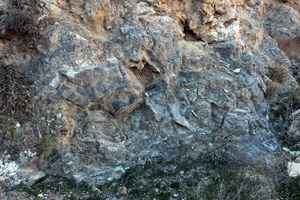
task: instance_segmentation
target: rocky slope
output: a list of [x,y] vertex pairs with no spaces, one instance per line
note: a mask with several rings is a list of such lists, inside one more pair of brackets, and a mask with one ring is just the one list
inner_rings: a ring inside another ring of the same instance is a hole
[[[42,0],[31,3],[1,0],[0,4],[1,8],[1,29],[0,42],[3,65],[21,66],[27,76],[34,81],[30,89],[32,93],[36,116],[44,126],[40,134],[39,128],[32,128],[31,135],[35,136],[35,147],[18,151],[12,159],[5,148],[0,150],[2,155],[0,181],[10,180],[9,184],[13,185],[28,179],[34,173],[38,178],[46,174],[57,174],[93,185],[98,185],[119,177],[129,168],[147,161],[181,163],[193,160],[199,160],[208,155],[219,156],[231,162],[251,166],[260,166],[271,165],[278,157],[279,143],[269,125],[270,95],[275,102],[277,94],[287,96],[298,89],[298,84],[291,74],[286,73],[284,82],[278,83],[272,94],[268,93],[270,83],[276,82],[269,72],[279,66],[286,72],[298,63],[290,61],[283,51],[278,48],[276,40],[291,39],[299,34],[299,16],[297,2],[230,0],[175,0],[154,0],[136,1],[92,0],[84,1]],[[25,124],[17,124],[16,131],[25,129]],[[38,151],[38,146],[44,146],[44,151]]]

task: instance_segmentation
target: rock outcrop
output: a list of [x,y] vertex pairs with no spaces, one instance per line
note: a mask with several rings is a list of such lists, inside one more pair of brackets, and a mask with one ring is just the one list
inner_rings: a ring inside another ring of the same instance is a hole
[[[40,118],[46,125],[52,139],[51,150],[34,163],[34,167],[49,174],[57,174],[93,185],[102,184],[114,178],[119,178],[130,166],[143,163],[147,160],[155,161],[178,162],[200,159],[202,155],[218,153],[228,160],[245,165],[265,165],[270,164],[278,147],[278,142],[269,128],[269,105],[266,99],[267,83],[272,81],[268,75],[269,70],[279,65],[287,69],[292,65],[290,61],[272,38],[278,35],[272,24],[277,23],[288,27],[286,22],[279,22],[278,19],[289,20],[280,16],[273,18],[282,9],[291,9],[294,18],[299,14],[290,7],[280,8],[281,4],[274,1],[274,8],[255,6],[260,1],[230,0],[209,1],[179,0],[116,1],[108,0],[70,1],[40,1],[38,7],[40,14],[35,20],[45,27],[40,32],[44,35],[45,45],[37,45],[35,53],[22,63],[26,68],[26,73],[35,81],[31,87]],[[292,93],[298,87],[294,78],[289,74],[286,82],[280,85],[277,92],[284,94]],[[279,34],[290,35],[298,35],[297,25],[296,28]],[[48,18],[54,23],[42,24]],[[7,33],[3,23],[2,33]],[[9,41],[2,39],[3,44]],[[278,25],[278,29],[284,30]]]

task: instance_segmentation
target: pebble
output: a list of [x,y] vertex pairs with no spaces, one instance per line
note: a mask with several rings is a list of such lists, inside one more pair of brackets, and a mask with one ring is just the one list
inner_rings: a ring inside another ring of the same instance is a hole
[[21,126],[19,122],[16,123],[16,128],[20,128]]
[[237,69],[236,70],[235,68],[234,73],[238,74],[241,70],[240,68]]
[[298,177],[296,176],[300,175],[300,164],[298,163],[292,162],[288,162],[288,169],[287,167],[289,177]]
[[122,188],[121,186],[118,190],[119,193],[122,194],[127,194],[127,189],[124,185]]

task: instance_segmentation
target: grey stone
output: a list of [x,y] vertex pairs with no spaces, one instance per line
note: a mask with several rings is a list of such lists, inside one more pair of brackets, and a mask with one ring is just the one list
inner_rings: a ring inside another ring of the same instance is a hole
[[[65,2],[59,9],[58,2],[49,2],[49,17],[58,17],[56,22],[45,30],[45,37],[48,44],[35,58],[35,62],[29,63],[28,72],[35,82],[32,88],[39,109],[38,113],[49,125],[48,118],[57,119],[51,128],[54,138],[53,147],[47,156],[38,161],[39,170],[52,174],[58,174],[91,185],[98,185],[121,176],[128,167],[138,164],[144,164],[147,160],[175,162],[184,162],[188,160],[197,160],[201,155],[214,150],[223,154],[225,158],[244,165],[267,165],[276,157],[275,153],[279,145],[275,137],[269,130],[268,117],[269,105],[265,97],[268,78],[268,66],[281,65],[287,68],[292,65],[283,52],[277,48],[277,43],[264,30],[263,24],[260,19],[262,15],[255,10],[255,2],[249,3],[253,8],[246,6],[244,0],[208,1],[202,3],[189,0],[185,1],[176,1],[166,0],[164,5],[159,1],[136,2],[138,1],[87,1]],[[286,84],[280,86],[279,93],[288,93],[298,86],[291,75]],[[183,38],[189,29],[197,40],[190,41]],[[269,28],[265,18],[264,25]]]

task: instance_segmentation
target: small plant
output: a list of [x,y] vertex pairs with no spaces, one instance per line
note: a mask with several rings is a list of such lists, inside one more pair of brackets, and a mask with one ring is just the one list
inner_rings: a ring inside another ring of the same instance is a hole
[[18,47],[22,50],[26,50],[33,49],[37,50],[39,45],[43,46],[47,44],[46,43],[43,32],[46,28],[49,25],[53,22],[53,18],[44,17],[43,12],[43,8],[45,4],[39,0],[8,0],[8,10],[0,13],[0,30],[1,28],[0,37],[1,39],[5,39],[16,42],[17,40],[19,43]]
[[261,187],[261,183],[259,179],[255,178],[248,177],[244,171],[238,171],[239,167],[230,168],[228,165],[227,167],[219,169],[215,175],[209,178],[210,182],[202,191],[206,199],[215,199],[224,200],[229,199],[231,200],[233,199],[237,200],[258,199],[262,198],[260,189]]
[[11,140],[14,140],[14,136],[16,131],[15,127],[12,127],[8,129],[9,134],[10,132]]
[[51,133],[47,133],[42,140],[41,145],[43,151],[49,152],[51,149]]
[[10,115],[14,114],[20,117],[30,111],[31,105],[31,100],[32,100],[30,95],[29,90],[30,81],[26,78],[24,74],[19,71],[16,66],[7,66],[3,65],[5,66],[0,66],[0,114],[5,114]]
[[295,177],[297,178],[286,178],[286,179],[279,187],[278,192],[281,197],[281,199],[300,199],[300,177]]
[[274,81],[281,84],[285,83],[289,75],[289,73],[287,69],[285,67],[281,66],[277,66],[273,67],[269,69],[269,73],[268,75],[272,81]]
[[292,110],[296,110],[300,108],[300,88],[297,88],[299,89],[294,92],[293,93],[291,96],[291,106]]
[[294,91],[290,96],[278,99],[278,102],[273,102],[271,105],[269,120],[269,121],[273,127],[273,128],[277,129],[275,130],[277,134],[278,139],[283,143],[281,144],[289,148],[294,148],[295,145],[298,145],[300,139],[299,135],[295,134],[288,130],[290,130],[291,125],[293,125],[293,127],[299,126],[299,123],[297,121],[297,115],[293,114],[297,110],[300,108],[300,89]]
[[63,177],[57,176],[46,176],[40,180],[36,183],[30,186],[20,185],[15,187],[14,189],[18,191],[27,193],[27,197],[31,199],[43,199],[38,195],[41,194],[46,194],[46,195],[50,193],[52,197],[49,199],[63,199],[67,200],[76,199],[96,199],[97,195],[88,187],[87,186],[74,183],[75,182],[71,180]]
[[278,86],[276,82],[271,82],[271,81],[267,83],[266,86],[266,90],[265,97],[268,101],[269,100],[273,98],[278,94],[276,93],[277,91]]
[[44,5],[42,4],[44,3],[39,0],[9,0],[9,3],[10,9],[21,10],[23,10],[27,12],[35,13],[39,13],[40,11],[39,7],[41,6],[39,5]]
[[5,31],[6,29],[4,36],[2,33],[1,37],[11,37],[15,36],[20,37],[20,36],[25,37],[33,37],[37,35],[37,28],[35,25],[35,19],[33,15],[31,13],[19,11],[17,10],[12,10],[14,11],[9,11],[2,20],[2,24],[5,28]]
[[25,124],[25,120],[21,119],[23,120],[20,120],[18,121],[21,126]]

